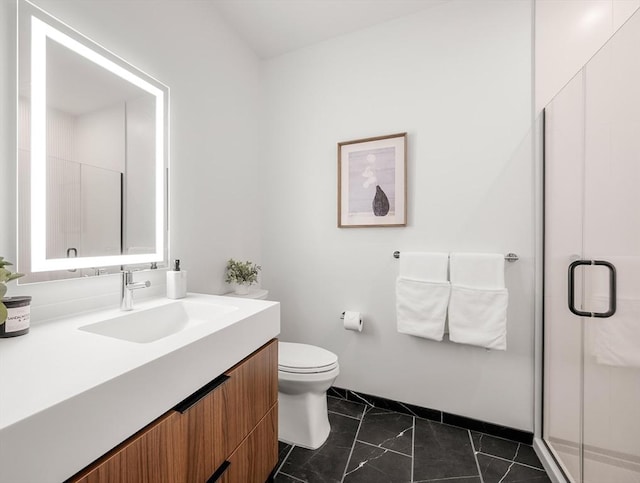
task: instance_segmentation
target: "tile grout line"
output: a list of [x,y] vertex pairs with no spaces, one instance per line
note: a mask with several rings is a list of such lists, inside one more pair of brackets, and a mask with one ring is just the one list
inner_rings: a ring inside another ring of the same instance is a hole
[[394,450],[381,446],[368,442],[362,440],[356,439],[356,442],[375,448],[388,451],[389,452],[409,458],[413,458],[410,455]]
[[468,430],[491,438],[509,442],[521,445],[532,447],[533,445],[503,436],[499,436],[494,434],[488,433],[482,431],[461,426],[451,425],[453,426]]
[[[375,407],[375,404],[370,402],[363,397],[361,395],[354,391],[349,391],[352,395],[361,401],[360,404],[365,404],[366,406],[370,406]],[[352,401],[355,402],[359,402],[357,401]]]
[[415,445],[416,423],[416,418],[414,415],[413,420],[412,442],[411,449],[411,470],[410,481],[413,482],[414,480],[414,473],[415,451]]
[[498,483],[503,483],[503,482],[513,467],[516,463],[515,460],[517,457],[519,452],[520,446],[521,445],[518,445],[513,461],[510,465],[505,473],[499,481]]
[[340,482],[341,483],[343,483],[346,476],[349,465],[356,443],[358,439],[359,432],[366,413],[366,405],[365,407],[365,414],[364,412],[362,418],[359,422],[358,428],[354,437],[353,443],[344,469],[342,478]]
[[478,453],[488,457],[497,459],[505,462],[514,463],[517,465],[526,467],[528,468],[537,470],[543,472],[547,473],[546,472],[543,468],[541,468],[529,465],[528,464],[519,462],[505,458],[480,451]]
[[289,474],[282,472],[280,474],[284,475],[296,481],[298,481],[302,483],[306,483],[305,480],[302,480]]
[[296,445],[291,445],[291,447],[287,453],[287,454],[280,465],[279,466],[275,474],[274,475],[274,479],[280,471],[282,467],[286,461],[293,450],[295,446]]
[[468,435],[471,445],[471,447],[474,458],[480,479],[480,483],[484,483],[484,481],[483,476],[481,472],[479,463],[475,449],[475,447],[471,433],[471,431],[467,429]]
[[339,415],[345,417],[347,417],[351,419],[359,420],[362,419],[354,416],[353,416],[340,413],[336,411],[328,410],[328,413],[333,414]]
[[477,475],[472,475],[468,476],[458,476],[441,478],[424,480],[419,480],[412,483],[431,483],[444,482],[457,480],[464,479],[477,478]]

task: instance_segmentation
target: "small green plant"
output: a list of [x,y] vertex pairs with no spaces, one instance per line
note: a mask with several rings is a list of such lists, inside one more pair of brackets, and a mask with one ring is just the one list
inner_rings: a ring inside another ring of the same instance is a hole
[[234,283],[244,285],[250,285],[257,282],[258,273],[261,269],[261,267],[249,261],[242,262],[231,259],[227,262],[226,271],[226,277],[225,279],[226,283]]
[[6,321],[8,314],[6,306],[2,303],[2,299],[5,295],[7,291],[6,283],[10,281],[18,278],[24,275],[20,273],[13,273],[4,267],[12,265],[12,262],[5,261],[3,257],[0,257],[0,325]]

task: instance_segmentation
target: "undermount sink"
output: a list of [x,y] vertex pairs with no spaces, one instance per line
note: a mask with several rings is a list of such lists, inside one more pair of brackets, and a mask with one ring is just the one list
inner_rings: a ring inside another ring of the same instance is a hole
[[184,300],[169,303],[165,305],[144,309],[138,309],[109,319],[79,327],[83,331],[137,343],[150,343],[205,323],[212,322],[222,315],[235,311],[237,307],[232,306],[193,302]]

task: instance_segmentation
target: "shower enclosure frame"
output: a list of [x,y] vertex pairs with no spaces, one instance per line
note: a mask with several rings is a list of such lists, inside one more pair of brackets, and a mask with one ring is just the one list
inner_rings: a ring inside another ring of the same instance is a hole
[[[635,134],[640,123],[640,89],[636,87],[640,78],[640,62],[635,59],[633,46],[640,44],[640,15],[635,14],[578,73],[544,110],[535,126],[537,134],[536,163],[536,244],[536,377],[535,449],[554,481],[636,481],[640,476],[640,441],[633,438],[637,424],[639,400],[637,358],[633,359],[635,345],[628,343],[626,361],[624,347],[617,347],[603,335],[614,332],[620,338],[625,324],[637,325],[634,311],[640,273],[633,264],[640,256],[636,248],[637,224],[620,219],[619,213],[636,213],[628,207],[639,206],[635,189],[640,171],[636,168],[639,149]],[[584,308],[575,304],[576,289],[580,291]],[[566,341],[577,335],[578,339],[565,348]],[[565,180],[575,175],[566,185],[566,194],[562,191]],[[586,266],[588,271],[575,277]],[[561,400],[559,408],[552,405]]]

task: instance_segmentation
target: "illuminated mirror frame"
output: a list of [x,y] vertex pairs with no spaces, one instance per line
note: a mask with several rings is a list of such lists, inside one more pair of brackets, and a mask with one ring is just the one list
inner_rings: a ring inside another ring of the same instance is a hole
[[[167,208],[168,132],[169,88],[48,14],[26,0],[22,0],[22,9],[30,15],[31,41],[30,55],[31,101],[31,131],[30,135],[31,169],[31,272],[37,272],[160,262],[167,260]],[[156,108],[155,167],[155,253],[139,254],[47,259],[46,254],[47,212],[46,199],[47,147],[46,119],[47,109],[46,86],[46,40],[54,41],[154,96]]]

